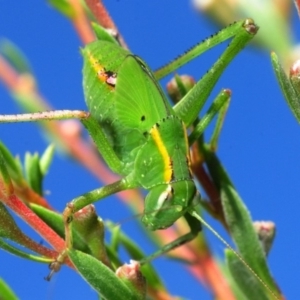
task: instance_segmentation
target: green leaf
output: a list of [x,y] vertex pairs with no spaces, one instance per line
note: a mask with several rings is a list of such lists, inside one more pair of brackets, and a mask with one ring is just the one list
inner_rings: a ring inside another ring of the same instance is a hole
[[0,201],[0,236],[6,238],[8,238],[22,244],[19,239],[20,236],[24,237],[21,231],[18,227],[13,218],[10,214],[9,212],[4,205]]
[[7,300],[18,300],[18,298],[12,290],[2,278],[0,278],[0,299]]
[[272,290],[277,290],[267,265],[266,258],[253,226],[250,215],[235,189],[230,185],[223,184],[221,192],[221,197],[226,220],[234,240],[237,245],[240,252],[245,261]]
[[251,300],[254,299],[267,300],[271,299],[266,295],[266,289],[257,277],[254,276],[245,266],[241,260],[237,258],[235,254],[231,250],[227,249],[225,253],[226,253],[226,261],[229,268],[231,274],[240,288],[243,292],[247,299]]
[[218,191],[221,191],[221,187],[224,183],[232,185],[232,183],[226,171],[221,164],[218,158],[214,152],[212,152],[209,145],[203,144],[203,148],[202,148],[205,161],[206,164],[208,168],[209,173]]
[[21,181],[23,177],[22,172],[22,170],[19,163],[15,158],[10,152],[6,146],[0,141],[0,151],[2,155],[3,160],[4,160],[6,167],[7,168],[11,178],[17,183]]
[[42,195],[42,184],[43,178],[41,170],[40,171],[39,157],[37,153],[33,154],[26,152],[24,166],[26,178],[30,187],[36,192],[40,195]]
[[103,299],[110,300],[120,299],[133,300],[140,300],[140,298],[134,291],[130,290],[128,286],[123,282],[106,266],[100,261],[91,256],[79,251],[75,250],[69,250],[68,254],[71,260],[82,277],[100,294]]
[[209,148],[206,144],[203,149],[207,165],[211,176],[217,188],[220,192],[222,204],[227,225],[228,225],[229,229],[243,259],[266,284],[273,292],[277,291],[277,288],[270,273],[267,265],[266,258],[253,226],[253,224],[249,213],[246,207],[240,198],[231,181],[227,173],[216,156]]
[[[248,299],[242,291],[237,283],[237,282],[233,276],[226,260],[225,261],[221,261],[218,259],[217,258],[218,265],[220,269],[222,272],[224,278],[226,278],[226,280],[229,285],[231,290],[235,296],[235,299],[242,300],[248,300]],[[227,254],[227,250],[225,250],[225,255]]]
[[[25,252],[18,248],[8,243],[4,240],[0,238],[0,248],[14,255],[33,261],[41,263],[49,263],[53,261],[53,258],[49,258],[32,254],[27,252]],[[1,296],[0,298],[1,300]]]
[[0,248],[1,248],[11,253],[24,258],[40,262],[47,263],[51,261],[47,258],[40,256],[38,256],[25,252],[6,242],[5,239],[8,239],[30,250],[40,253],[39,250],[45,250],[46,248],[36,242],[22,232],[5,206],[0,202]]
[[277,55],[273,52],[271,54],[271,59],[274,71],[282,91],[287,102],[294,115],[299,123],[300,123],[300,97],[287,76],[284,70],[279,62]]
[[26,57],[17,46],[12,43],[11,41],[5,39],[0,41],[0,52],[5,58],[13,67],[18,73],[32,73],[32,71],[29,63],[26,58]]
[[111,43],[119,45],[119,44],[114,36],[109,31],[98,24],[94,22],[93,21],[92,26],[93,30],[98,40],[111,42]]
[[[41,206],[31,203],[30,206],[33,211],[50,227],[60,236],[64,239],[64,226],[62,218],[62,215],[58,213]],[[73,244],[74,248],[78,249],[85,252],[89,253],[89,250],[86,244],[75,230],[72,231],[73,239]]]
[[[141,260],[146,256],[137,244],[132,240],[123,232],[121,231],[119,227],[112,223],[113,222],[106,221],[105,224],[107,228],[111,231],[112,235],[112,246],[115,252],[117,249],[120,244],[124,247],[132,259],[137,260]],[[155,289],[165,289],[163,284],[158,275],[153,267],[150,263],[145,263],[147,264],[143,264],[141,268],[144,275],[147,279],[147,284]]]
[[49,0],[48,2],[56,9],[61,13],[66,16],[66,17],[71,19],[75,17],[76,13],[72,5],[72,2],[71,2],[67,0]]
[[0,149],[0,201],[4,201],[2,202],[8,201],[9,196],[13,193],[13,185],[7,169],[6,166],[2,153]]
[[46,149],[42,155],[41,155],[39,163],[41,172],[44,177],[47,173],[52,162],[55,150],[55,146],[54,144],[50,144]]

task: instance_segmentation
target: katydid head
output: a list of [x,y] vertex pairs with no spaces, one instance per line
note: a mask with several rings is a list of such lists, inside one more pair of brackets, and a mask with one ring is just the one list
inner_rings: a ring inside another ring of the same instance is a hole
[[158,185],[152,188],[149,192],[145,199],[145,203],[144,214],[142,221],[146,227],[147,227],[151,230],[155,230],[167,228],[172,225],[178,219],[184,215],[191,204],[197,193],[196,186],[192,180],[183,180],[165,184]]

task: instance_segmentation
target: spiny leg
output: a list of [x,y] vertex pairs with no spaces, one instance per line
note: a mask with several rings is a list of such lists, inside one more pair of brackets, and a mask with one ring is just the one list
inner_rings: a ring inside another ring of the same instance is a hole
[[253,37],[259,28],[252,22],[254,21],[248,19],[242,23],[236,23],[240,26],[236,28],[237,32],[233,39],[229,45],[217,61],[213,66],[196,84],[183,99],[174,106],[174,109],[176,113],[184,122],[188,128],[196,119],[205,102],[222,73],[233,59],[244,47]]
[[233,23],[206,39],[196,45],[166,65],[160,68],[154,72],[155,78],[159,80],[160,79],[171,73],[200,55],[205,52],[219,44],[244,32],[245,30],[250,31],[255,34],[258,28],[254,23],[252,19],[246,19]]

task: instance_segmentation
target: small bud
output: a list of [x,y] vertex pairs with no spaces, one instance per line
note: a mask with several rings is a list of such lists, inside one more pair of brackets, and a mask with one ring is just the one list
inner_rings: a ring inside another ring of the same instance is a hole
[[104,224],[101,218],[98,217],[96,213],[94,205],[88,205],[75,213],[73,217],[73,225],[74,227],[88,245],[91,251],[93,256],[98,259],[102,262],[109,267],[111,267],[111,264],[108,258],[106,251],[104,240],[104,230],[105,232]]
[[266,255],[268,255],[269,252],[273,243],[274,238],[276,233],[276,230],[275,223],[274,223],[270,221],[257,221],[253,223],[253,225],[255,230],[258,235],[259,240]]
[[123,280],[131,286],[143,297],[140,298],[144,299],[146,295],[146,282],[145,278],[141,272],[140,270],[140,266],[139,262],[132,260],[130,260],[130,264],[125,264],[117,269],[116,272],[116,276]]
[[173,101],[175,103],[179,102],[185,95],[195,84],[195,81],[191,76],[187,75],[182,75],[180,76],[176,75],[167,85],[167,91],[170,97]]
[[300,94],[300,60],[297,60],[292,66],[290,69],[290,80],[293,86],[297,93],[298,94]]
[[74,221],[78,222],[81,226],[93,226],[93,223],[97,220],[97,216],[94,205],[90,205],[86,206],[75,213],[74,214]]

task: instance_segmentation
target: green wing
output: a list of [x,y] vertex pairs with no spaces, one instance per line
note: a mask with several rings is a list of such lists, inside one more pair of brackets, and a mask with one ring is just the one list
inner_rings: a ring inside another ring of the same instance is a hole
[[129,53],[123,49],[116,45],[105,41],[101,41],[97,40],[85,46],[81,51],[84,59],[83,76],[83,85],[86,103],[91,113],[102,125],[105,124],[110,123],[116,118],[113,111],[114,99],[114,88],[106,82],[105,73],[118,73],[118,70],[122,63]]
[[142,134],[149,132],[153,125],[169,115],[174,114],[173,110],[167,101],[163,92],[149,69],[141,59],[132,55],[128,55],[118,70],[115,94],[116,98],[116,114],[120,123],[124,129],[137,129]]
[[[142,60],[134,56],[114,45],[106,42],[97,41],[85,47],[82,51],[84,58],[84,83],[85,97],[90,110],[93,115],[99,122],[100,126],[105,133],[115,152],[122,162],[124,162],[129,171],[138,151],[146,142],[150,130],[155,124],[169,115],[174,113],[172,108],[167,101],[159,85],[148,68]],[[123,171],[127,173],[127,169]]]

